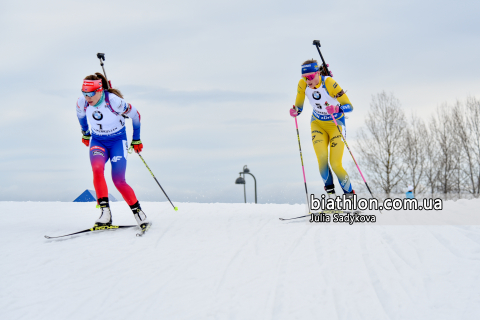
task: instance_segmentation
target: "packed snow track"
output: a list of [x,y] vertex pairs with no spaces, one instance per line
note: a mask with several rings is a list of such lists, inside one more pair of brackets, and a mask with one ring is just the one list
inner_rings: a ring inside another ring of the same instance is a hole
[[[404,211],[377,213],[378,222],[358,224],[310,223],[307,218],[289,221],[279,221],[279,217],[295,217],[305,213],[304,205],[259,204],[208,204],[178,203],[179,211],[175,212],[168,203],[143,202],[142,207],[154,224],[144,237],[136,237],[137,228],[92,232],[71,237],[46,240],[44,235],[55,236],[90,228],[100,213],[92,203],[36,202],[1,202],[0,246],[1,250],[0,319],[143,319],[236,319],[240,320],[269,319],[369,319],[480,319],[480,200],[460,200],[446,203],[442,212],[412,212]],[[112,203],[113,223],[121,225],[136,224],[132,214],[125,202]]]

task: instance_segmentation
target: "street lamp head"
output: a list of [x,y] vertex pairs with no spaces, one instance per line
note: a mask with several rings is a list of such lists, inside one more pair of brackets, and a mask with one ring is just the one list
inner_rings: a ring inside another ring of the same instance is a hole
[[245,173],[249,173],[250,171],[247,167],[247,166],[246,164],[243,168],[243,172]]
[[235,184],[245,184],[245,180],[244,178],[240,176],[240,177],[237,178],[235,182]]

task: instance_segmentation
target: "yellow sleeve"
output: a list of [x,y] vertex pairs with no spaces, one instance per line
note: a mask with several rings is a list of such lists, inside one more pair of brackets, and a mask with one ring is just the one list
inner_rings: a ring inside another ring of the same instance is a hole
[[305,92],[307,84],[305,80],[303,78],[298,82],[297,93],[295,103],[296,108],[298,109],[299,113],[300,114],[303,109],[303,106],[305,98]]
[[[350,112],[354,109],[348,97],[343,91],[341,87],[333,78],[329,77],[327,77],[325,81],[325,86],[330,96],[337,99],[337,100],[342,106],[345,105],[349,105],[351,108]],[[339,98],[336,96],[340,94]]]

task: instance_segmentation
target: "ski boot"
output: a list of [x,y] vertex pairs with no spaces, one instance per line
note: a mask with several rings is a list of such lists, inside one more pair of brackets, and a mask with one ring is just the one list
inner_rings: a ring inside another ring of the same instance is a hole
[[[328,199],[335,199],[336,197],[335,191],[334,187],[335,188],[334,184],[330,184],[332,185],[326,185],[324,186],[324,190],[326,191]],[[321,211],[324,213],[332,214],[342,212],[340,211],[339,211],[335,202],[335,207],[332,209],[328,209]]]
[[355,191],[353,190],[349,193],[345,193],[345,198],[348,199],[352,199],[353,201],[353,196],[355,193]]
[[109,206],[109,202],[108,197],[103,197],[105,198],[99,198],[97,202],[100,206],[102,212],[100,216],[95,222],[95,227],[100,226],[108,226],[112,224],[112,217],[111,212]]
[[[351,211],[349,210],[354,210],[351,212],[355,213],[359,213],[362,211],[355,210],[356,206],[354,202],[355,202],[354,195],[356,195],[355,191],[353,190],[350,192],[345,192],[344,195],[346,203],[348,202],[351,203],[347,206],[345,203],[345,209]],[[351,201],[348,201],[349,200]]]
[[138,224],[142,230],[142,232],[143,232],[147,231],[150,227],[152,223],[148,220],[146,215],[142,210],[138,201],[135,204],[130,206],[131,209]]
[[324,188],[328,196],[328,198],[332,197],[332,195],[334,199],[335,197],[335,193],[334,184],[326,186]]

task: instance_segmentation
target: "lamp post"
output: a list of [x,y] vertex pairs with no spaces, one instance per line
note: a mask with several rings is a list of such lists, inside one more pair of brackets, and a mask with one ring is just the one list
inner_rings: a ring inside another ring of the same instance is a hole
[[[244,178],[246,173],[252,176],[254,180],[255,194],[255,205],[257,202],[257,196],[256,179],[254,175],[250,173],[250,171],[247,167],[247,165],[246,164],[243,168],[243,172],[239,172],[240,176],[236,179],[235,184],[243,184],[244,186],[244,200],[246,204],[246,190],[245,186],[246,182]],[[242,176],[243,174],[243,178]]]
[[242,172],[241,172],[239,177],[236,179],[235,184],[243,184],[244,186],[244,200],[246,204],[246,199],[245,184],[245,180],[242,176]]

